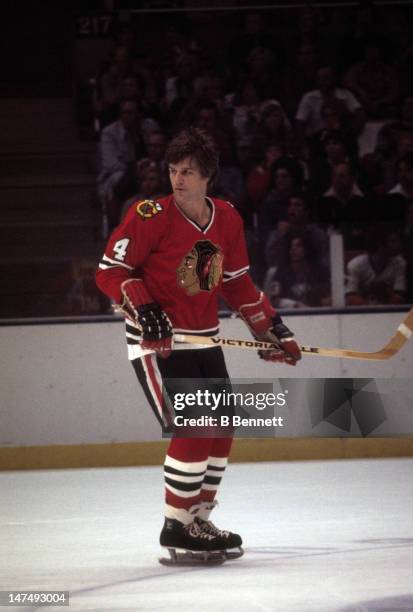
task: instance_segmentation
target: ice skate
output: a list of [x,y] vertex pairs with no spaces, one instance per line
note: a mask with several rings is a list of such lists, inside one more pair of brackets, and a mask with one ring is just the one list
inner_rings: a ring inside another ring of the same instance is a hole
[[240,535],[229,531],[219,529],[209,520],[204,520],[196,516],[195,521],[204,533],[212,535],[216,537],[221,548],[225,555],[226,559],[233,559],[241,557],[244,553],[242,546],[242,539]]
[[218,565],[224,563],[227,559],[225,551],[221,550],[222,542],[219,538],[211,533],[205,532],[195,520],[187,526],[174,519],[165,518],[165,523],[160,535],[160,545],[169,550],[170,558],[160,558],[159,563],[166,565]]

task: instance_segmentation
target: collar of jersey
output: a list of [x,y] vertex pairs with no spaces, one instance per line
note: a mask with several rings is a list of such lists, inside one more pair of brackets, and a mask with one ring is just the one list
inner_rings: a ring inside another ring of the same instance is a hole
[[200,227],[197,223],[189,218],[182,210],[177,204],[174,198],[173,199],[174,204],[176,208],[183,217],[192,225],[199,231],[204,234],[210,229],[214,220],[215,212],[215,206],[213,201],[210,197],[206,196],[206,199],[210,206],[212,210],[211,218],[208,224],[205,228]]

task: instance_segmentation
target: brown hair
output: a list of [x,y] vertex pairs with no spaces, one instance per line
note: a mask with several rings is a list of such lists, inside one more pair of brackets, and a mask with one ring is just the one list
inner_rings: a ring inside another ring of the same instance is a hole
[[196,161],[201,174],[205,178],[213,179],[217,173],[219,155],[215,144],[211,136],[201,129],[193,127],[189,127],[178,133],[170,142],[166,151],[165,158],[168,164],[175,164],[188,157]]

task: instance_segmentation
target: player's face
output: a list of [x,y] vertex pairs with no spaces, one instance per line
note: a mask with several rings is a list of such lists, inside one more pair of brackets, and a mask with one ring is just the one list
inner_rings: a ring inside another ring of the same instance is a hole
[[174,164],[169,164],[169,174],[173,192],[177,204],[183,206],[200,202],[203,202],[207,192],[208,178],[202,176],[195,160],[191,158],[187,158]]

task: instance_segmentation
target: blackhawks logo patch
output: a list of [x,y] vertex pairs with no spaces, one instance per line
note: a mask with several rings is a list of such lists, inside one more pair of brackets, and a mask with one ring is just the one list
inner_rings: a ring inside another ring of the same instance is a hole
[[136,210],[139,215],[144,219],[151,219],[163,210],[163,208],[161,204],[153,200],[143,200],[138,202],[136,206]]
[[195,295],[201,291],[210,291],[217,287],[221,279],[223,263],[223,256],[220,247],[207,240],[202,241],[197,241],[189,253],[186,254],[177,270],[177,276],[178,286],[184,289],[189,296]]

